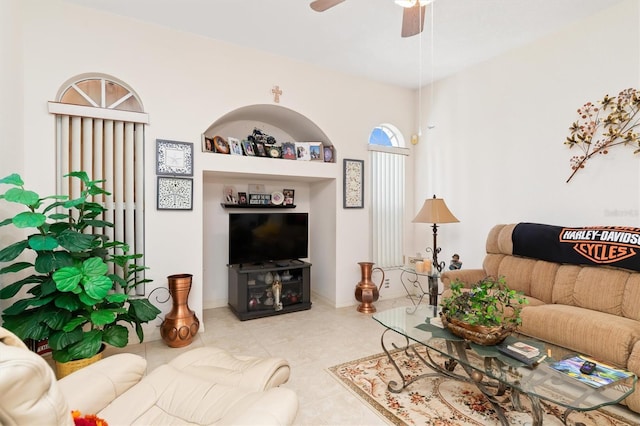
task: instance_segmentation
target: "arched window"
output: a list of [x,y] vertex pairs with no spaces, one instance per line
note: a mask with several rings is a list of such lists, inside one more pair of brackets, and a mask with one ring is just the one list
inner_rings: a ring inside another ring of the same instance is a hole
[[[148,121],[148,115],[144,113],[141,101],[132,89],[110,76],[93,74],[75,77],[64,84],[59,91],[56,102],[49,102],[49,112],[56,115],[57,169],[57,193],[67,194],[73,199],[81,193],[79,180],[62,177],[72,171],[85,171],[92,180],[105,180],[103,188],[112,195],[101,196],[93,201],[102,203],[107,210],[103,219],[114,224],[113,228],[101,229],[110,239],[127,243],[131,253],[144,254],[144,126]],[[145,294],[144,284],[135,289],[137,294]],[[141,266],[144,262],[142,258],[137,261]]]
[[403,262],[404,233],[403,228],[405,197],[405,159],[409,152],[404,146],[404,138],[398,129],[390,124],[381,124],[372,130],[369,140],[369,148],[372,167],[372,226],[373,260],[378,266],[385,267],[401,266]]

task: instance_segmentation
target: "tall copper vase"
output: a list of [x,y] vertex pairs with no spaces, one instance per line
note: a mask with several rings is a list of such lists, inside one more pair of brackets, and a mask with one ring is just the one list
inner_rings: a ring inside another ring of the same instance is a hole
[[194,311],[190,310],[188,306],[188,298],[192,282],[192,274],[177,274],[168,276],[169,289],[172,299],[173,306],[169,314],[167,314],[161,326],[161,336],[168,346],[176,348],[190,345],[199,328],[199,321],[196,316]]
[[357,311],[365,313],[372,313],[377,311],[373,303],[379,299],[379,288],[371,279],[373,271],[378,269],[382,274],[382,278],[380,284],[381,289],[385,276],[384,271],[378,267],[374,268],[372,262],[358,262],[361,268],[361,281],[356,285],[355,292],[355,297],[358,302],[361,302],[357,309]]

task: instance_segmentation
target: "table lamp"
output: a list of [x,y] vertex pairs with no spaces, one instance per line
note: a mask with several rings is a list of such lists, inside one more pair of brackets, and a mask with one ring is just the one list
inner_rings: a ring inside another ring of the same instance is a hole
[[[441,249],[437,244],[437,232],[438,224],[445,223],[454,223],[459,221],[450,211],[442,198],[438,198],[434,195],[432,199],[426,199],[421,209],[411,223],[433,223],[433,248],[427,247],[426,252],[432,251],[432,265],[438,273],[442,272],[446,264],[445,261],[439,262],[437,256]],[[437,277],[433,280],[429,279],[430,304],[435,306],[437,303]]]

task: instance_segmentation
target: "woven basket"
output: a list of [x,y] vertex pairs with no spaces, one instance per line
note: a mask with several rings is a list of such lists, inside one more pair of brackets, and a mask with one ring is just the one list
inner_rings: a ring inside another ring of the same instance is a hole
[[58,380],[76,371],[81,369],[102,359],[103,349],[104,351],[104,344],[101,350],[97,354],[90,358],[69,361],[67,362],[55,362],[56,376]]
[[455,335],[480,345],[488,346],[497,344],[501,342],[513,331],[512,327],[506,328],[502,326],[495,326],[491,327],[478,325],[472,325],[454,318],[449,318],[442,313],[441,318],[444,326],[448,329]]

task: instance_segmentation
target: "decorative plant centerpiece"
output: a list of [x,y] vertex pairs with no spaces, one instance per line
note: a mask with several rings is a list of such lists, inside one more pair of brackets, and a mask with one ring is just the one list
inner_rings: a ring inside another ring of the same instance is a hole
[[570,148],[577,147],[581,150],[583,154],[575,155],[570,160],[572,172],[566,182],[569,182],[580,169],[584,168],[587,161],[597,154],[607,154],[611,148],[620,145],[630,145],[635,147],[634,154],[640,153],[640,138],[635,129],[640,125],[640,94],[636,89],[630,88],[620,92],[617,97],[611,97],[607,95],[600,101],[599,105],[588,102],[578,109],[579,118],[570,126],[570,135],[565,142]]
[[523,305],[529,303],[522,293],[511,289],[507,286],[505,278],[501,276],[498,280],[488,277],[475,284],[467,291],[463,291],[464,283],[458,280],[454,281],[451,285],[452,294],[441,302],[443,322],[452,333],[482,345],[490,345],[498,343],[517,328],[521,321],[520,315]]
[[0,196],[3,201],[22,204],[26,210],[0,222],[0,226],[12,225],[20,229],[34,229],[27,237],[0,250],[0,262],[11,262],[31,250],[33,260],[17,261],[0,269],[0,275],[22,273],[20,278],[0,289],[0,299],[9,299],[21,292],[24,296],[5,309],[2,315],[3,325],[21,338],[39,340],[48,338],[54,359],[59,362],[90,358],[99,352],[104,343],[121,348],[128,344],[129,329],[121,323],[127,323],[134,327],[140,342],[144,337],[142,325],[156,318],[160,311],[145,298],[130,296],[133,288],[137,285],[151,280],[137,278],[146,267],[134,263],[141,255],[128,253],[128,246],[120,241],[109,241],[109,237],[95,231],[114,225],[100,218],[106,209],[92,198],[109,194],[97,185],[103,181],[91,181],[85,172],[74,172],[67,175],[82,180],[81,196],[71,201],[65,196],[40,197],[37,193],[25,189],[21,177],[15,174],[2,178],[0,183],[12,186]]

